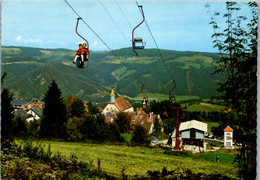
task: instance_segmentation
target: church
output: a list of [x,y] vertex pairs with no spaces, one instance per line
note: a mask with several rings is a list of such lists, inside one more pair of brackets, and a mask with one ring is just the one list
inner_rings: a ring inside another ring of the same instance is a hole
[[103,114],[106,116],[107,113],[122,112],[133,112],[134,110],[134,109],[131,103],[130,103],[123,97],[115,98],[115,94],[113,90],[113,88],[110,95],[110,101],[103,110],[102,113]]

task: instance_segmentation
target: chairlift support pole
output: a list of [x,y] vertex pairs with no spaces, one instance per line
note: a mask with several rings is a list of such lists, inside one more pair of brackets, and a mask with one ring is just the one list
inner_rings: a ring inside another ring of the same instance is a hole
[[179,113],[181,109],[187,109],[186,105],[185,107],[172,107],[170,106],[171,109],[175,109],[176,111],[176,141],[174,149],[175,151],[179,151],[181,150],[180,146],[179,133]]

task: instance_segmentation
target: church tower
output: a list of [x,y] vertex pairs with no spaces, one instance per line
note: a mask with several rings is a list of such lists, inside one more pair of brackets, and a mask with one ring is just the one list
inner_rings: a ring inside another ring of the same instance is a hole
[[110,103],[115,103],[115,94],[113,90],[113,88],[110,95]]

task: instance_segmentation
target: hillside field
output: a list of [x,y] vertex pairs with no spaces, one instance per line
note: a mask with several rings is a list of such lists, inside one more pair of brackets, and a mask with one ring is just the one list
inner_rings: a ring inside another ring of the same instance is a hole
[[[213,153],[206,153],[182,156],[164,154],[164,150],[160,148],[136,147],[131,147],[124,145],[101,144],[87,143],[64,142],[48,141],[43,141],[41,143],[47,148],[50,143],[51,147],[51,151],[55,153],[60,152],[64,157],[65,155],[68,159],[71,152],[75,152],[79,159],[79,160],[86,161],[93,161],[94,166],[97,166],[97,161],[99,157],[101,160],[101,169],[108,173],[112,175],[120,176],[123,168],[125,168],[125,173],[130,176],[137,175],[145,175],[148,170],[155,171],[153,170],[161,171],[165,166],[169,170],[176,170],[181,171],[188,168],[192,171],[197,173],[202,172],[206,174],[216,174],[220,173],[229,177],[233,178],[237,178],[237,169],[233,163],[234,158],[234,154],[232,154],[223,150]],[[220,162],[216,164],[215,159],[217,153],[220,157]]]

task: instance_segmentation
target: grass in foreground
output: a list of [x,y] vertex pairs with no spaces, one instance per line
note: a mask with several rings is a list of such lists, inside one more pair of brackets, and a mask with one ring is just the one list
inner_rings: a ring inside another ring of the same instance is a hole
[[199,173],[199,172],[207,174],[216,174],[221,172],[224,175],[231,177],[237,177],[237,168],[231,163],[234,161],[218,162],[220,163],[213,162],[204,157],[200,157],[199,155],[194,155],[185,157],[181,156],[169,155],[164,154],[164,150],[159,148],[137,147],[131,147],[124,145],[95,144],[91,143],[60,142],[50,141],[42,141],[42,144],[47,148],[50,143],[51,147],[51,151],[54,153],[60,152],[63,156],[69,157],[72,152],[76,153],[79,159],[83,161],[92,161],[96,165],[98,158],[102,159],[101,160],[101,169],[109,174],[114,175],[120,175],[123,168],[124,168],[126,174],[132,176],[137,174],[140,175],[145,175],[148,170],[153,171],[161,171],[163,167],[167,167],[168,170],[185,169],[190,169],[194,172]]

